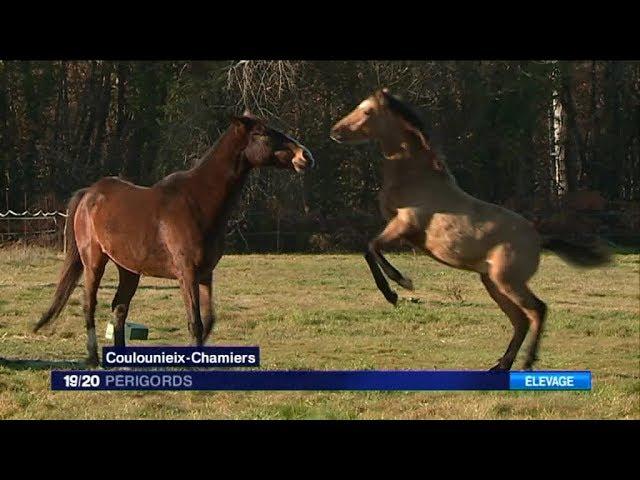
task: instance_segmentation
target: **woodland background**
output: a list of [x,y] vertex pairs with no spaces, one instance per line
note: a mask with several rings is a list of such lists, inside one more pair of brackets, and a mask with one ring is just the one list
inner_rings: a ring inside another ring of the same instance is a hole
[[[327,135],[332,124],[377,88],[384,86],[418,107],[460,186],[473,195],[520,212],[546,229],[597,232],[617,242],[638,243],[640,223],[640,62],[600,61],[262,61],[0,61],[0,210],[63,210],[72,192],[108,175],[119,175],[138,184],[150,185],[175,170],[188,168],[228,127],[230,116],[249,108],[301,140],[314,154],[319,166],[303,176],[267,169],[252,173],[229,231],[229,251],[330,251],[363,249],[367,239],[383,226],[377,206],[381,157],[374,146],[349,147],[332,142]],[[0,233],[14,231],[17,220],[5,221]]]

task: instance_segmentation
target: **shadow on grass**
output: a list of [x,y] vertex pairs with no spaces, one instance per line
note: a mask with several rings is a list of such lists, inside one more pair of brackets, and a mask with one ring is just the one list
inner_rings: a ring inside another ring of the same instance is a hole
[[[156,286],[152,285],[139,285],[136,290],[178,290],[179,288],[176,282],[176,285],[160,285]],[[41,284],[33,285],[27,288],[33,289],[48,288],[55,288],[57,285],[57,283],[47,283],[45,284]],[[118,286],[117,284],[101,284],[99,288],[109,290],[116,290]],[[7,284],[5,285],[0,285],[0,289],[1,288],[15,287],[11,284]],[[78,283],[76,288],[83,289],[84,287],[82,283]]]
[[614,245],[612,248],[613,253],[617,254],[618,255],[639,255],[640,253],[640,245],[631,246],[619,245]]
[[0,357],[0,366],[15,370],[41,370],[64,369],[85,369],[86,365],[84,361],[60,360],[21,359],[9,358]]
[[[151,285],[139,285],[136,290],[179,290],[179,285],[178,287],[177,281],[175,285],[168,285],[164,286],[164,285],[157,286]],[[116,289],[118,285],[116,284],[101,284],[100,287],[102,289]]]

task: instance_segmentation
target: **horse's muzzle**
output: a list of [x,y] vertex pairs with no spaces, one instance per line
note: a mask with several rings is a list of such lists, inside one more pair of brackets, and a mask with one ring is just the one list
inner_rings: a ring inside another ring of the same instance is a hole
[[330,134],[330,138],[334,141],[338,143],[342,143],[343,137],[342,133],[340,132],[338,128],[334,127],[331,131]]
[[297,173],[307,169],[313,169],[316,163],[314,158],[310,151],[306,147],[302,147],[301,155],[296,155],[292,161],[293,166]]

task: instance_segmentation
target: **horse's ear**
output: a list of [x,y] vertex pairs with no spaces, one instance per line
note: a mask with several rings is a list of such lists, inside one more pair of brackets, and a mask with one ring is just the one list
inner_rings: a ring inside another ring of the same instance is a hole
[[242,116],[237,116],[235,115],[231,117],[231,123],[239,127],[243,127],[249,130],[252,126],[252,122],[250,118],[244,115]]
[[388,98],[387,98],[390,94],[388,88],[387,89],[386,87],[381,89],[376,92],[375,96],[377,100],[380,105],[385,105],[387,102]]
[[254,117],[254,116],[249,109],[250,108],[245,108],[245,109],[242,116],[247,117]]

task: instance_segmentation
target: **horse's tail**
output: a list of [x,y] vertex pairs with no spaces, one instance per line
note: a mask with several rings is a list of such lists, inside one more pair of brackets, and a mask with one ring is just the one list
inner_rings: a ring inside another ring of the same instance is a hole
[[543,237],[543,242],[542,247],[555,253],[568,263],[574,266],[579,267],[592,268],[609,264],[612,260],[611,250],[603,240],[595,236],[591,237],[577,238],[570,238],[553,235]]
[[54,297],[53,302],[49,309],[45,312],[37,323],[33,328],[33,332],[37,332],[40,328],[59,315],[76,286],[79,279],[83,271],[83,267],[75,239],[74,226],[74,218],[78,205],[88,189],[84,188],[76,192],[68,203],[68,214],[65,225],[66,247],[66,255],[61,274]]

